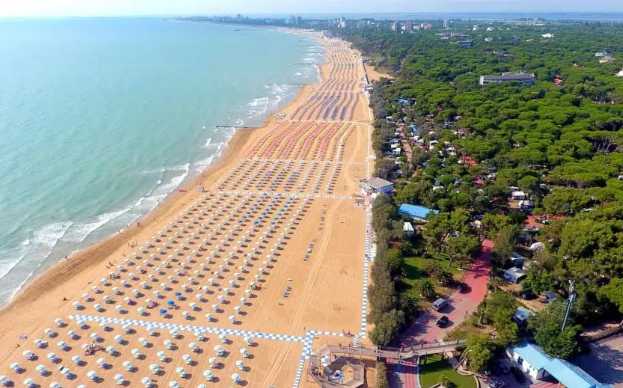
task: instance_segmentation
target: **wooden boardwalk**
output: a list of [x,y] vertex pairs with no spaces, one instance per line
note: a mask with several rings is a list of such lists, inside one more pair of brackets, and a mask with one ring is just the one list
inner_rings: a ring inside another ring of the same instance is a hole
[[428,343],[404,348],[400,349],[396,348],[385,348],[375,347],[371,348],[350,346],[340,346],[332,345],[326,346],[319,351],[320,354],[327,355],[339,355],[362,358],[375,359],[386,359],[407,360],[416,357],[442,353],[454,351],[465,346],[465,341],[450,341],[448,342]]
[[[412,384],[417,373],[417,359],[421,356],[450,352],[455,351],[465,346],[465,341],[452,341],[444,342],[423,344],[400,349],[394,348],[384,348],[376,347],[370,348],[358,346],[353,346],[329,345],[322,348],[317,353],[312,356],[308,365],[308,375],[321,387],[357,387],[362,386],[364,381],[363,376],[364,375],[363,366],[360,360],[365,359],[375,360],[384,359],[389,361],[394,364],[404,364],[409,367],[409,382]],[[341,357],[349,358],[353,361],[344,361],[348,364],[351,364],[355,373],[355,378],[346,384],[340,384],[329,381],[326,368],[322,364],[322,360],[334,362]],[[416,358],[415,362],[409,361]]]

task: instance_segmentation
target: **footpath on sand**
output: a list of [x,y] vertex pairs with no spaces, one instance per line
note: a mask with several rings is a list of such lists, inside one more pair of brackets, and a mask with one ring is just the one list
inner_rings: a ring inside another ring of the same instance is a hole
[[[491,270],[491,254],[493,247],[493,242],[490,240],[484,240],[481,245],[481,251],[478,257],[472,264],[470,268],[466,270],[463,282],[468,285],[468,292],[462,293],[458,290],[452,293],[449,297],[449,307],[442,312],[433,311],[432,309],[421,313],[416,320],[405,332],[401,341],[401,346],[406,346],[439,341],[450,331],[460,324],[473,313],[486,296],[489,277]],[[436,320],[443,315],[446,315],[452,324],[445,328],[439,328],[436,324]]]

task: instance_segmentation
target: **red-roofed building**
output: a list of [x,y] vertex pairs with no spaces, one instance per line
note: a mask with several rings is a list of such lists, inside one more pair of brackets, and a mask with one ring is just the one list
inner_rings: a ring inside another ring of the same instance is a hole
[[474,160],[471,156],[467,155],[463,155],[461,159],[466,166],[468,167],[472,167],[477,165],[478,164],[476,160]]

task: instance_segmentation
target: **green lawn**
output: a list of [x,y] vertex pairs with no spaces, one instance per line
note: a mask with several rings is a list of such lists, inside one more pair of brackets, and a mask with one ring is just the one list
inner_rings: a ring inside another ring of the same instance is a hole
[[[425,279],[430,279],[428,275],[424,270],[428,266],[433,265],[444,269],[454,275],[458,273],[457,267],[451,267],[448,261],[437,260],[419,257],[409,257],[404,259],[402,268],[405,275],[400,279],[407,288],[403,291],[411,292],[415,295],[420,295],[421,285]],[[433,282],[438,289],[439,285],[433,280]]]
[[420,381],[422,388],[428,388],[441,382],[442,376],[448,378],[450,382],[454,383],[456,388],[476,388],[477,386],[474,377],[461,375],[454,371],[450,365],[446,360],[442,360],[440,355],[427,356],[420,364]]
[[405,274],[403,281],[407,284],[411,286],[417,286],[418,281],[423,278],[426,274],[423,269],[425,266],[425,264],[428,260],[418,257],[410,257],[404,259],[403,266],[403,270]]

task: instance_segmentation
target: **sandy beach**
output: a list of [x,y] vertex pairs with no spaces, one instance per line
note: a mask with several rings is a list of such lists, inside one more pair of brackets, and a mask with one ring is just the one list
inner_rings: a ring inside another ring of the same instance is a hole
[[364,70],[360,55],[344,42],[315,36],[327,50],[319,83],[304,87],[292,103],[268,119],[262,128],[237,130],[222,157],[194,180],[178,190],[139,223],[94,246],[59,262],[24,289],[0,313],[0,373],[17,385],[31,382],[45,388],[55,381],[62,387],[120,385],[166,387],[228,386],[237,384],[256,387],[315,386],[305,374],[305,360],[320,344],[366,342],[365,295],[368,269],[364,265],[366,226],[366,209],[359,193],[359,181],[371,172],[370,114],[364,88]]

